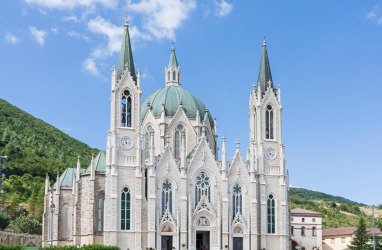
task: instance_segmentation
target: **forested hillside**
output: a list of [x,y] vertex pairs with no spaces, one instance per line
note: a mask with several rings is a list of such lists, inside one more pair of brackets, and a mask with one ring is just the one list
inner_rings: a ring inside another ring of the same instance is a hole
[[[356,226],[359,220],[359,216],[363,216],[368,223],[371,223],[371,209],[364,204],[355,202],[338,196],[334,196],[319,192],[309,190],[302,188],[298,188],[290,187],[290,194],[291,208],[295,208],[299,207],[314,211],[319,212],[323,215],[323,226],[326,228],[337,227]],[[376,208],[376,212],[377,218],[382,213],[381,206]]]
[[[68,167],[75,167],[77,155],[81,155],[81,161],[84,167],[89,164],[92,153],[97,153],[98,149],[93,149],[41,120],[34,117],[5,101],[0,98],[0,155],[7,155],[8,159],[5,165],[5,178],[1,179],[4,185],[0,185],[0,211],[4,208],[4,212],[0,214],[0,230],[6,227],[17,232],[22,228],[29,232],[37,233],[41,231],[41,221],[43,209],[44,183],[45,173],[49,173],[55,181],[57,171],[61,172]],[[301,188],[290,188],[291,208],[299,207],[323,213],[323,223],[325,227],[356,226],[359,216],[363,216],[370,222],[370,212],[365,205],[342,198]]]
[[0,193],[0,206],[13,220],[22,215],[41,221],[43,206],[44,184],[45,173],[49,173],[51,177],[56,178],[56,172],[62,172],[65,168],[76,166],[77,155],[81,155],[81,162],[85,165],[89,164],[92,153],[98,152],[85,144],[71,137],[54,127],[41,120],[34,117],[0,98],[0,155],[9,157],[5,164],[6,168],[1,171],[5,176],[2,181],[2,193]]

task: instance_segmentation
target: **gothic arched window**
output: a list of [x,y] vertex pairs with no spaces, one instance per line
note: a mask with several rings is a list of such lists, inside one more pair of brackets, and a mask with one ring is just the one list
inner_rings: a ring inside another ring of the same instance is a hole
[[173,81],[177,80],[176,79],[176,73],[177,72],[173,71]]
[[104,221],[103,223],[104,217],[104,204],[105,196],[103,192],[99,195],[97,202],[97,233],[103,233]]
[[122,190],[121,197],[121,230],[130,230],[131,220],[131,197],[130,190],[126,187]]
[[265,115],[266,125],[265,123],[266,129],[266,139],[274,139],[274,111],[271,105],[267,105],[266,113]]
[[291,235],[294,235],[294,228],[295,227],[291,226]]
[[71,223],[70,208],[68,204],[64,204],[61,209],[61,230],[61,239],[70,239],[71,237]]
[[132,98],[130,92],[127,90],[125,90],[122,95],[121,100],[121,126],[124,127],[131,127],[132,125]]
[[301,228],[301,236],[305,236],[305,228],[303,225]]
[[[182,143],[185,145],[185,142],[182,142],[182,138],[182,134],[186,132],[185,131],[183,125],[179,124],[176,129],[175,132],[174,141],[174,157],[177,159],[181,158],[180,157],[180,153],[182,145]],[[185,141],[185,136],[184,139]]]
[[144,160],[145,160],[149,159],[150,155],[151,139],[151,133],[153,132],[153,128],[150,126],[148,126],[144,135]]
[[170,181],[168,180],[167,180],[163,183],[162,188],[162,217],[165,212],[167,208],[171,214],[172,212],[172,185]]
[[196,177],[195,192],[195,205],[196,207],[203,196],[207,197],[208,201],[211,202],[211,185],[209,177],[207,176],[205,172],[201,172],[199,176]]
[[233,213],[232,218],[235,218],[236,214],[242,214],[242,190],[238,183],[233,187],[232,200],[232,211]]
[[272,194],[270,195],[269,196],[267,202],[267,226],[268,224],[267,232],[270,233],[274,234],[275,232],[275,200]]

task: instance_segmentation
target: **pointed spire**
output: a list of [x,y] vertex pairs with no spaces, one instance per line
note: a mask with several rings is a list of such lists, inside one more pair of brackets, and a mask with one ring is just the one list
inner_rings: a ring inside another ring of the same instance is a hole
[[94,152],[92,155],[90,170],[91,170],[91,178],[89,179],[94,180],[95,178],[95,163],[96,165],[94,157]]
[[76,177],[77,182],[80,178],[81,173],[81,169],[80,156],[78,155],[77,161],[76,176]]
[[46,173],[45,184],[45,194],[48,194],[50,186],[50,181],[48,173]]
[[171,51],[170,59],[168,67],[171,68],[175,68],[179,67],[177,59],[175,52],[175,50],[174,46],[172,46]]
[[223,136],[222,143],[222,165],[221,170],[223,175],[223,179],[225,179],[226,169],[226,138],[227,137]]
[[263,39],[262,48],[262,53],[259,70],[258,79],[257,84],[260,86],[261,92],[264,92],[267,88],[269,82],[273,83],[270,66],[268,56],[267,50],[267,46],[265,38]]
[[175,85],[173,86],[178,86],[180,83],[180,69],[175,52],[175,50],[174,46],[172,46],[171,51],[169,63],[167,67],[165,69],[165,74],[166,86]]
[[120,79],[126,67],[135,82],[136,80],[136,76],[134,66],[133,57],[130,38],[129,31],[128,26],[129,28],[128,22],[126,19],[124,26],[124,30],[123,41],[120,54],[119,63],[117,74],[117,79]]

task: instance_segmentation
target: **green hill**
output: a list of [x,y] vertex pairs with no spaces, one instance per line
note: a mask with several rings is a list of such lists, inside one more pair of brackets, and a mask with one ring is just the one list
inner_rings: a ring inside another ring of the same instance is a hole
[[[356,226],[358,221],[358,217],[361,216],[365,217],[366,221],[371,222],[371,208],[364,204],[352,201],[338,196],[334,196],[327,194],[302,188],[290,187],[290,196],[291,208],[303,208],[321,213],[323,217],[323,224],[324,228]],[[376,209],[376,214],[377,216],[382,213],[382,209]]]
[[7,176],[3,179],[4,185],[0,188],[4,191],[0,195],[0,207],[4,209],[8,214],[15,218],[21,215],[26,215],[41,220],[43,208],[44,182],[45,174],[49,173],[54,179],[57,172],[62,172],[65,168],[76,166],[77,156],[80,155],[82,164],[89,164],[92,153],[96,153],[97,149],[90,148],[89,146],[82,142],[69,136],[56,128],[14,106],[0,98],[0,155],[7,155],[8,159],[5,164],[6,168],[2,172]]

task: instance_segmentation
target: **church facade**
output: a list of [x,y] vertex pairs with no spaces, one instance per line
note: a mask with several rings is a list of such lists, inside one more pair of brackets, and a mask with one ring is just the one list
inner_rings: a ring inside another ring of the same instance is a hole
[[245,158],[240,153],[240,142],[236,140],[236,150],[232,159],[227,160],[226,139],[222,138],[221,159],[218,159],[217,125],[210,112],[203,102],[182,87],[181,72],[174,48],[171,49],[170,61],[164,72],[165,80],[164,86],[141,101],[141,73],[135,71],[127,22],[118,67],[111,70],[110,127],[107,138],[107,148],[92,159],[89,167],[83,168],[79,160],[76,167],[66,169],[52,186],[48,178],[46,178],[43,224],[43,245],[74,245],[95,244],[115,245],[125,250],[156,249],[232,249],[237,250],[290,249],[290,224],[288,198],[288,175],[285,167],[284,146],[282,142],[281,111],[281,90],[274,87],[265,42],[263,42],[257,85],[251,87],[249,95],[249,146]]

